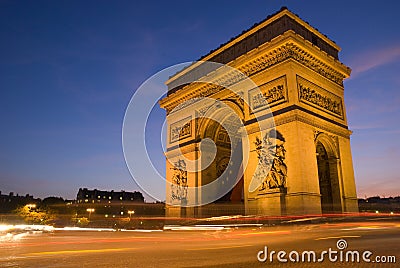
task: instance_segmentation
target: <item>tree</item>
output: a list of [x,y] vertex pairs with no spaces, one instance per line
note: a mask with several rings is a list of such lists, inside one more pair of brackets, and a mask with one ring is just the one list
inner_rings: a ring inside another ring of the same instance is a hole
[[15,210],[15,213],[24,219],[25,222],[32,224],[49,224],[53,223],[55,219],[55,215],[49,210],[41,209],[42,208],[34,209],[31,208],[27,205],[20,207]]
[[42,200],[41,204],[44,205],[48,206],[53,205],[60,205],[65,203],[64,199],[61,197],[57,197],[49,196],[51,197],[47,197]]
[[88,218],[84,217],[80,218],[79,217],[77,224],[78,222],[78,225],[82,226],[86,226],[90,223],[89,222]]

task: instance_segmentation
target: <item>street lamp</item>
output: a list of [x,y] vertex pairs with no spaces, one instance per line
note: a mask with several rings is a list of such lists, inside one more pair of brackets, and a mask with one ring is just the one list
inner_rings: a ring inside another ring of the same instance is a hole
[[93,208],[87,208],[86,211],[90,213],[89,214],[88,220],[90,220],[91,213],[92,213],[96,210]]
[[134,210],[128,210],[129,217],[131,218],[132,214],[136,213],[135,212]]
[[30,210],[34,208],[36,208],[36,204],[28,204],[26,205],[29,209]]

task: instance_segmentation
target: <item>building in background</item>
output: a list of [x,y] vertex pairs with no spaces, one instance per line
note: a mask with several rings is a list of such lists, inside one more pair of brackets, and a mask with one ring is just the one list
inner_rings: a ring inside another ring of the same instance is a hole
[[144,198],[141,192],[133,191],[135,192],[128,192],[124,191],[116,192],[112,190],[110,191],[105,191],[94,189],[95,190],[90,190],[86,188],[80,188],[77,194],[76,200],[77,204],[106,204],[126,202],[131,203],[131,202],[140,203],[144,203]]
[[17,195],[19,194],[14,195],[14,192],[10,192],[8,195],[2,194],[1,190],[0,192],[0,213],[9,213],[18,208],[19,207],[24,206],[28,204],[38,204],[42,201],[41,200],[40,198],[34,198],[33,195],[25,194],[27,195]]

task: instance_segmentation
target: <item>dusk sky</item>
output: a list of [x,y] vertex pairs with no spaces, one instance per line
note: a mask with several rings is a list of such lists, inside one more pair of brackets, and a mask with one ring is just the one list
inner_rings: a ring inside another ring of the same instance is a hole
[[[56,196],[75,198],[79,187],[127,191],[140,190],[131,177],[124,161],[121,141],[122,125],[125,111],[133,93],[147,78],[166,67],[179,63],[196,60],[218,46],[285,6],[338,44],[342,49],[339,55],[340,61],[352,68],[352,76],[345,81],[345,98],[349,127],[353,132],[351,141],[358,196],[400,196],[400,33],[400,1],[266,1],[151,1],[141,4],[130,1],[0,1],[0,190],[3,194],[12,191],[21,195],[32,194],[36,197]],[[156,111],[151,124],[156,129],[165,120],[163,111]],[[156,164],[161,171],[165,169],[161,153]],[[163,184],[158,188],[163,191]]]

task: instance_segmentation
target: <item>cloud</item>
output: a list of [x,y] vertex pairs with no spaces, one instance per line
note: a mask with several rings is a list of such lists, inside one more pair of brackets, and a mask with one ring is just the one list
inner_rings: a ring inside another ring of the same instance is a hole
[[353,70],[351,78],[353,78],[374,68],[396,61],[400,56],[400,44],[390,47],[386,47],[376,50],[377,49],[362,52],[354,57],[351,61],[350,67],[351,65]]

